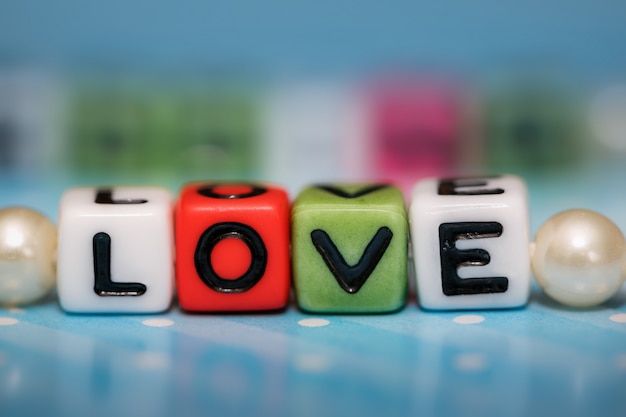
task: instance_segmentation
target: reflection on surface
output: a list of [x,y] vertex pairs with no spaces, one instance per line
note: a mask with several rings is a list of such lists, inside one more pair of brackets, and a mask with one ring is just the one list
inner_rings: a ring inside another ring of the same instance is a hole
[[[146,326],[146,316],[73,316],[64,314],[53,304],[0,313],[0,400],[0,414],[26,416],[195,416],[218,415],[298,416],[379,416],[424,415],[515,416],[565,414],[569,416],[619,415],[626,407],[623,391],[626,376],[623,323],[612,320],[617,310],[599,308],[584,314],[535,303],[523,310],[472,313],[483,320],[463,320],[464,313],[422,311],[413,306],[395,314],[363,316],[324,316],[326,326],[310,327],[299,324],[316,318],[291,310],[276,315],[187,315],[177,311],[167,312],[168,327]],[[163,319],[152,316],[148,323]]]
[[[91,415],[101,416],[124,415],[150,416],[167,414],[172,399],[170,388],[174,379],[169,359],[171,355],[171,334],[150,328],[143,329],[133,329],[130,325],[137,327],[137,322],[119,323],[107,316],[83,317],[70,316],[68,325],[81,327],[66,328],[56,333],[55,357],[57,370],[54,383],[54,387],[57,394],[57,414],[66,416],[84,415],[87,409]],[[82,325],[94,332],[88,336],[80,333]]]

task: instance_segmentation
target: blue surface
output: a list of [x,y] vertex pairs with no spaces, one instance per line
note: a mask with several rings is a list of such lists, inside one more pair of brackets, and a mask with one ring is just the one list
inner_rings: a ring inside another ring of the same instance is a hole
[[[63,314],[53,302],[19,311],[0,310],[0,316],[20,320],[16,325],[0,327],[0,411],[3,416],[43,415],[52,416],[159,416],[182,415],[339,416],[452,415],[501,416],[556,415],[579,416],[621,416],[626,409],[626,324],[610,321],[612,315],[626,312],[624,295],[607,305],[591,311],[568,311],[535,295],[529,307],[521,310],[475,313],[485,318],[481,324],[457,324],[454,319],[466,313],[430,313],[421,311],[412,303],[400,313],[381,316],[329,316],[327,327],[303,327],[298,321],[309,318],[293,309],[274,315],[186,315],[177,309],[160,316],[76,316]],[[148,327],[142,321],[162,318],[174,322],[169,327]]]
[[[528,307],[512,311],[428,312],[419,309],[413,295],[402,312],[386,315],[305,315],[292,306],[276,314],[216,315],[187,315],[175,307],[163,315],[68,315],[61,311],[54,297],[40,304],[19,309],[0,309],[0,416],[196,416],[233,415],[282,416],[390,416],[403,415],[548,416],[626,416],[626,322],[626,289],[603,306],[586,310],[573,310],[552,303],[535,286]],[[530,180],[533,231],[552,213],[588,202],[587,207],[600,209],[624,229],[626,222],[621,196],[601,180],[613,178],[611,184],[617,185],[620,176],[582,174],[578,177]],[[13,183],[1,187],[0,205],[33,203],[54,217],[62,185]],[[307,328],[302,320],[320,318],[329,322],[324,326]],[[472,324],[462,324],[478,316],[485,320]],[[170,326],[152,327],[147,319]]]

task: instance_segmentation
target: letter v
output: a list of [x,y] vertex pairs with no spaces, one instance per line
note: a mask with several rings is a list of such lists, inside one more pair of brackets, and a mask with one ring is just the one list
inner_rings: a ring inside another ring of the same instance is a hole
[[339,284],[346,292],[353,294],[359,291],[362,286],[376,267],[388,247],[393,236],[392,231],[387,227],[380,227],[366,248],[364,252],[357,264],[353,266],[349,266],[330,237],[325,231],[318,229],[311,232],[311,238],[314,245]]
[[388,184],[377,184],[365,187],[361,189],[354,192],[349,192],[340,188],[330,185],[325,185],[317,185],[317,189],[318,188],[342,198],[351,199],[360,197],[388,187]]

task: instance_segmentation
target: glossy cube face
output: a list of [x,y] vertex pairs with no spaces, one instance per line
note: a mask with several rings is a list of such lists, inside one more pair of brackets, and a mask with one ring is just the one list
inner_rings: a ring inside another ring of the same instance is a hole
[[66,191],[61,199],[59,215],[59,232],[57,264],[58,295],[62,308],[68,312],[89,313],[145,313],[165,311],[170,305],[174,288],[172,202],[171,194],[166,189],[150,187],[114,187],[110,188],[77,188]]
[[188,311],[202,312],[275,310],[286,306],[290,287],[289,229],[289,202],[287,193],[282,188],[256,184],[242,184],[198,183],[188,185],[183,188],[177,205],[175,218],[176,252],[176,271],[179,303],[182,308]]
[[295,290],[298,304],[303,310],[311,312],[348,313],[387,312],[400,309],[404,305],[407,288],[407,218],[403,197],[399,189],[393,186],[381,184],[334,184],[308,187],[301,192],[292,208],[292,258]]
[[410,211],[410,223],[419,302],[423,308],[441,310],[507,308],[518,307],[525,304],[529,295],[530,275],[528,205],[525,185],[519,178],[512,176],[445,179],[427,179],[420,182],[414,187]]

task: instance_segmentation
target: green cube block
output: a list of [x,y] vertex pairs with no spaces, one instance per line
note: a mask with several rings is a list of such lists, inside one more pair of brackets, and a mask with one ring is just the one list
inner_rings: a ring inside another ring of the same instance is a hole
[[486,108],[485,139],[486,161],[490,169],[496,172],[506,171],[525,175],[539,171],[551,171],[564,168],[578,166],[584,154],[584,128],[581,122],[582,118],[575,104],[577,100],[563,91],[533,84],[525,84],[500,91],[490,96]]
[[70,165],[80,172],[102,174],[130,174],[134,177],[145,174],[150,178],[155,174],[196,178],[200,176],[215,178],[245,178],[254,177],[260,164],[259,141],[261,136],[258,95],[243,87],[194,84],[187,87],[165,88],[157,84],[133,82],[123,83],[108,83],[79,86],[71,100],[68,147]]
[[142,150],[146,145],[142,132],[147,107],[147,103],[141,99],[139,95],[125,90],[112,88],[108,89],[104,86],[82,88],[71,100],[68,147],[70,162],[78,171],[86,173],[97,172],[134,173],[141,169],[141,160]]
[[178,135],[177,148],[174,152],[179,169],[183,169],[188,172],[215,178],[254,177],[260,164],[260,159],[258,145],[261,135],[259,123],[259,107],[257,98],[253,92],[241,91],[233,87],[232,89],[206,89],[186,96],[182,106],[184,113],[184,122]]
[[303,190],[296,199],[292,211],[292,251],[294,286],[298,304],[304,311],[324,313],[378,313],[396,311],[405,304],[407,290],[408,222],[403,196],[399,188],[385,184],[333,184],[311,186]]

